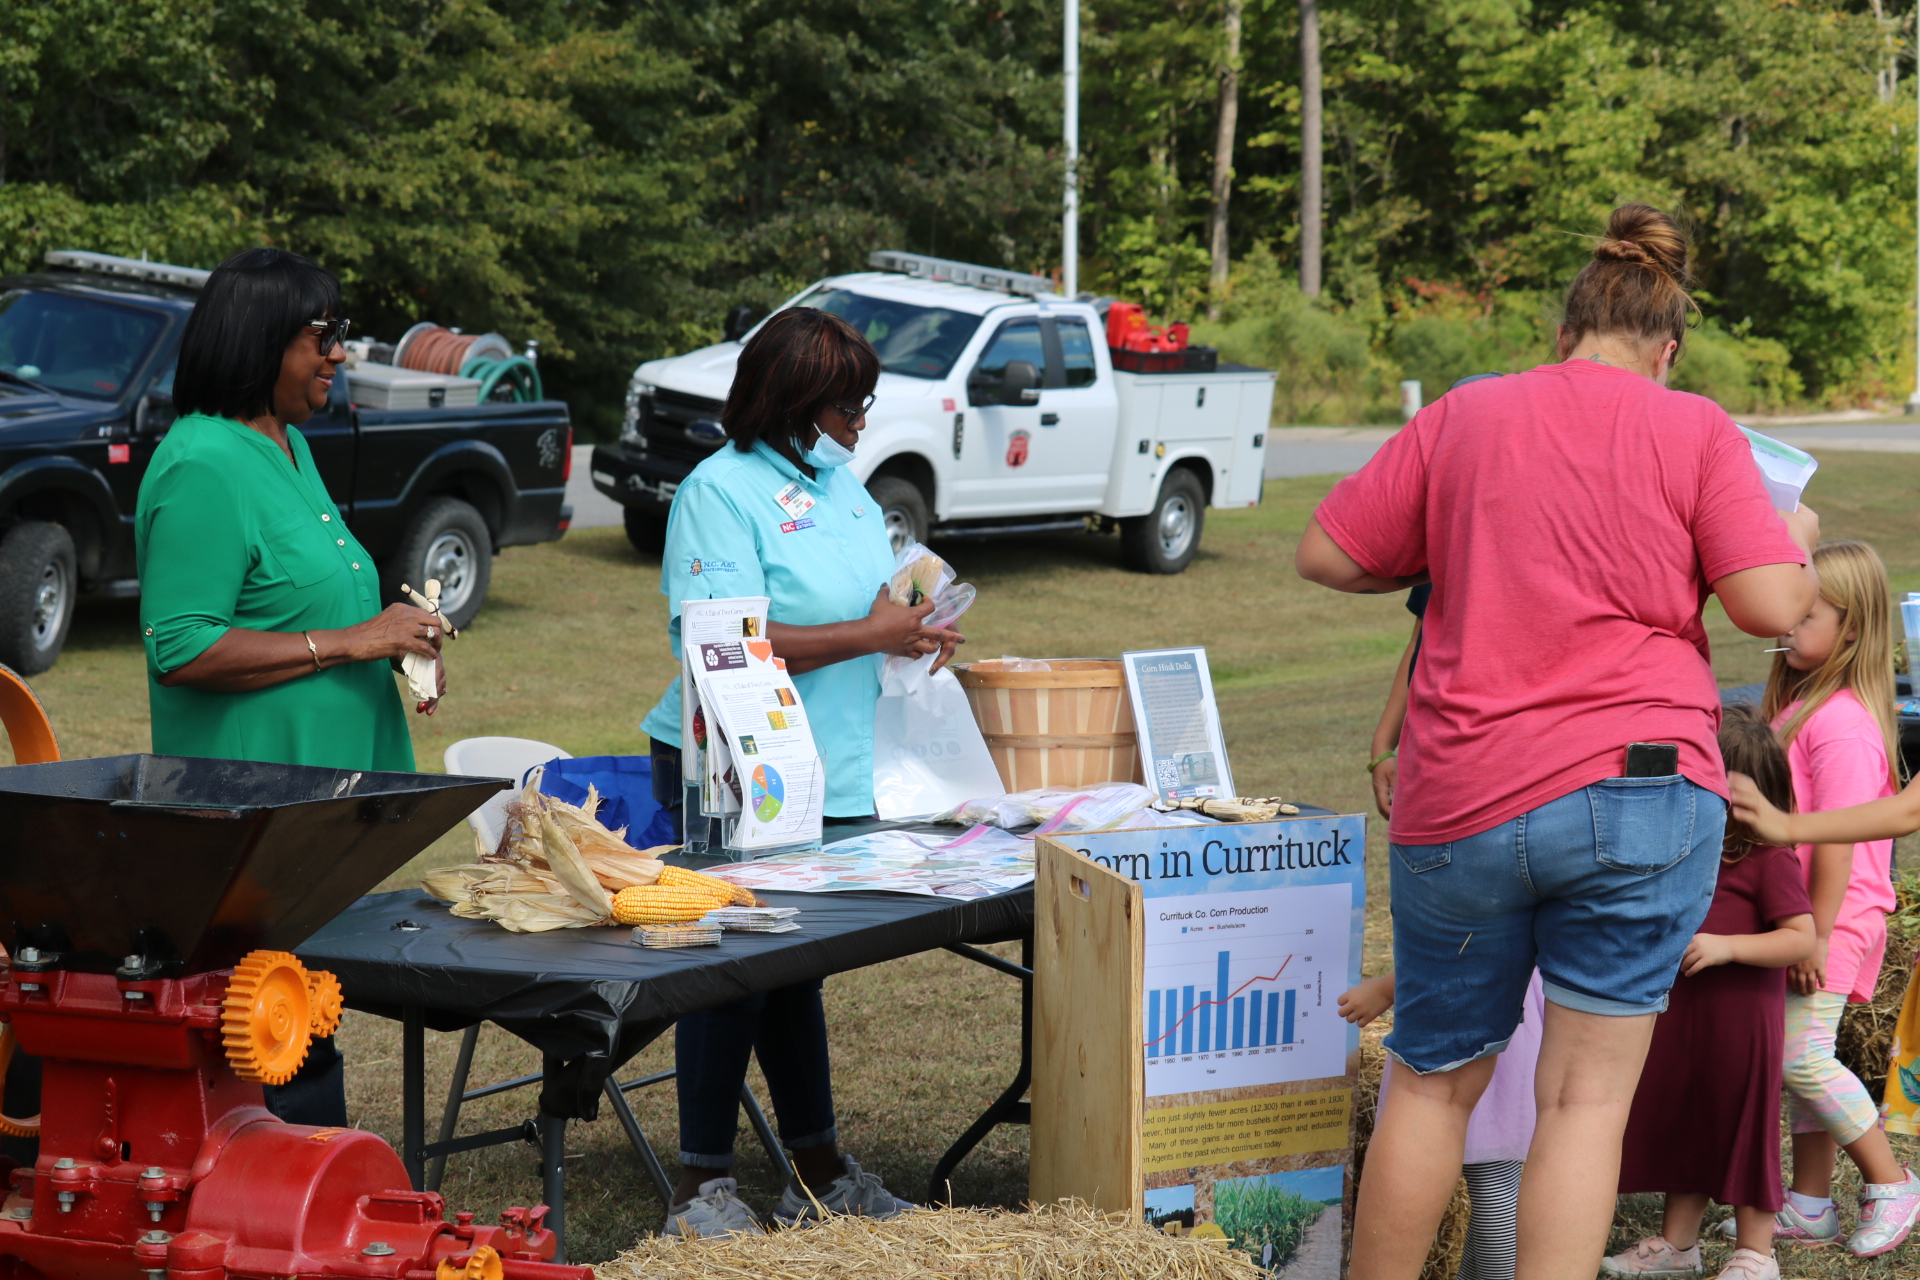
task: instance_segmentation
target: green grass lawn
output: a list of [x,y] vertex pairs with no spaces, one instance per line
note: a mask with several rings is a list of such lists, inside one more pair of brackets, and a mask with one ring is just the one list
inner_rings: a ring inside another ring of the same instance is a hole
[[[1367,741],[1411,622],[1399,598],[1341,596],[1300,582],[1291,571],[1293,544],[1330,479],[1270,481],[1261,508],[1210,513],[1202,553],[1185,575],[1149,578],[1120,569],[1117,539],[1070,534],[940,547],[981,595],[965,621],[966,657],[1116,655],[1123,649],[1202,644],[1208,648],[1238,788],[1248,795],[1280,794],[1347,812],[1368,812]],[[500,733],[544,739],[579,755],[645,751],[637,725],[673,673],[656,562],[635,555],[618,530],[592,530],[499,557],[487,608],[449,652],[451,693],[434,718],[412,718],[419,767],[439,771],[444,747],[462,737]],[[827,983],[840,1126],[846,1147],[899,1192],[918,1199],[934,1159],[1009,1081],[1018,1060],[1018,986],[942,951],[846,974]],[[149,744],[136,604],[123,601],[83,609],[60,665],[34,681],[68,757],[146,750]],[[1811,491],[1829,535],[1874,541],[1889,562],[1896,591],[1920,588],[1920,457],[1832,454]],[[570,1127],[569,1223],[574,1260],[606,1259],[659,1225],[661,1213],[614,1119]],[[400,1126],[398,1024],[352,1014],[341,1029],[354,1123],[396,1139]],[[451,1159],[445,1189],[451,1204],[490,1217],[505,1205],[538,1199],[534,1151],[506,1146]],[[952,1189],[961,1203],[1020,1204],[1026,1195],[1026,1131],[1003,1127],[959,1167]],[[1879,1277],[1920,1271],[1920,1245],[1866,1265],[1830,1249],[1786,1258],[1786,1275]],[[1713,604],[1708,618],[1723,686],[1760,678],[1764,643],[1736,633]],[[482,1035],[474,1083],[539,1070],[535,1052],[492,1028]],[[1370,835],[1371,902],[1365,964],[1370,974],[1388,966],[1382,829]],[[534,1105],[529,1092],[474,1103],[462,1128],[470,1132],[518,1123]],[[668,1159],[676,1148],[671,1092],[634,1096],[641,1123]],[[743,1128],[738,1173],[749,1201],[766,1204],[777,1194],[767,1163]],[[421,867],[466,860],[472,846],[463,825],[387,883],[410,884]],[[429,1033],[429,1093],[444,1090],[458,1037]],[[1649,1201],[1623,1201],[1622,1242],[1652,1230]],[[633,1074],[671,1065],[670,1036],[631,1064]]]

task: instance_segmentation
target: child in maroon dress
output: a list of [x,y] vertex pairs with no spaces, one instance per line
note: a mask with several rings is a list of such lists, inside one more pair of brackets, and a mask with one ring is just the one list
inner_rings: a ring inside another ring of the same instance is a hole
[[[1811,904],[1798,861],[1788,849],[1762,846],[1747,829],[1729,820],[1716,892],[1705,921],[1687,949],[1665,1013],[1658,1017],[1624,1137],[1619,1191],[1667,1193],[1662,1233],[1602,1262],[1605,1275],[1682,1278],[1702,1275],[1699,1233],[1710,1200],[1735,1206],[1738,1248],[1719,1275],[1723,1280],[1780,1280],[1772,1244],[1774,1217],[1782,1202],[1779,1160],[1786,968],[1811,955],[1816,944]],[[1786,754],[1756,710],[1737,706],[1726,711],[1719,740],[1728,768],[1748,774],[1783,811],[1793,804]]]

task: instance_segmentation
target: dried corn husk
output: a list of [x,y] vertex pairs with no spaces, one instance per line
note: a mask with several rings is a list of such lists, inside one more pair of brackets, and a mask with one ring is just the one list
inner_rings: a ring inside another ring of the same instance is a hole
[[1293,816],[1298,814],[1299,808],[1275,796],[1250,798],[1246,797],[1223,798],[1203,797],[1183,799],[1169,803],[1155,803],[1151,807],[1161,812],[1192,810],[1226,822],[1256,822],[1269,821],[1278,816]]
[[612,913],[611,893],[628,887],[654,884],[665,864],[650,855],[673,847],[663,846],[642,853],[623,842],[624,831],[610,832],[592,817],[602,800],[591,787],[584,807],[538,793],[536,779],[509,808],[507,824],[498,848],[489,851],[476,840],[476,863],[435,869],[422,878],[422,888],[453,907],[454,914],[471,919],[491,919],[512,930],[528,932],[608,923]]
[[550,814],[542,813],[541,830],[544,856],[553,873],[576,899],[584,905],[602,908],[602,918],[612,918],[612,900],[570,839]]

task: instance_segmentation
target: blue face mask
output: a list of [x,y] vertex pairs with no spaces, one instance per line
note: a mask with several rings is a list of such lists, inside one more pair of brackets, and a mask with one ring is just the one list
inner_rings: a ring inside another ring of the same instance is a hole
[[841,444],[822,428],[814,444],[802,452],[802,459],[814,467],[828,469],[842,466],[852,461],[855,455],[853,449]]

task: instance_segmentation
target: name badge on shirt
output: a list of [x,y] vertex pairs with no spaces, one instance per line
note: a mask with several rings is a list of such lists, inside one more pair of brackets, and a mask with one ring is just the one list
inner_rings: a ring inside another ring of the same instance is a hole
[[774,499],[791,520],[797,520],[808,513],[816,503],[798,482],[792,482],[775,493]]

